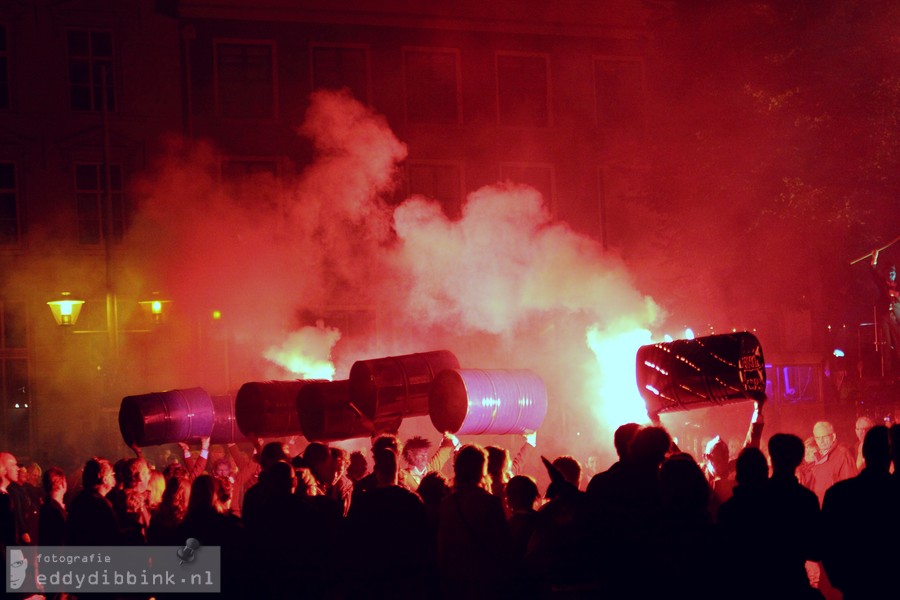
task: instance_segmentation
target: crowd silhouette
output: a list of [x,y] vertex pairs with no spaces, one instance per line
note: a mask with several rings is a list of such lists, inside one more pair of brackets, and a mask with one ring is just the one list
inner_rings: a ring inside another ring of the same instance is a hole
[[[180,547],[191,537],[204,546],[221,546],[222,595],[235,598],[420,599],[735,598],[821,599],[842,597],[848,600],[900,597],[895,573],[900,561],[900,426],[857,421],[858,453],[839,444],[830,422],[815,423],[810,445],[794,434],[774,433],[763,445],[759,426],[733,461],[715,438],[699,461],[678,449],[662,425],[623,424],[613,435],[618,461],[584,481],[580,462],[571,456],[539,457],[550,482],[542,496],[534,473],[523,473],[528,453],[539,455],[533,434],[512,460],[506,448],[461,443],[447,434],[433,452],[429,441],[417,436],[402,444],[393,434],[373,438],[370,452],[352,453],[317,442],[296,453],[282,441],[257,442],[252,454],[235,445],[211,448],[205,439],[197,456],[185,445],[162,465],[139,456],[115,462],[92,456],[70,477],[58,466],[27,471],[10,452],[0,452],[0,527],[5,561],[8,546],[47,545],[92,546],[147,545]],[[79,599],[77,593],[47,596]],[[122,593],[123,598],[151,597]]]

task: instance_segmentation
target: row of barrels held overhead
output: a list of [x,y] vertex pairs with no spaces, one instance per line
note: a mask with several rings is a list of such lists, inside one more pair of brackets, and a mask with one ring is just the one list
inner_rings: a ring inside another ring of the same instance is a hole
[[208,435],[213,443],[229,443],[251,438],[274,438],[302,435],[310,441],[328,442],[369,436],[383,432],[396,432],[404,418],[428,415],[437,431],[465,434],[514,434],[538,430],[547,413],[547,391],[542,379],[530,370],[499,370],[461,369],[458,359],[448,350],[435,351],[359,361],[353,364],[347,381],[299,380],[248,382],[242,385],[236,396],[211,396],[202,388],[181,389],[124,397],[119,410],[119,427],[125,443],[130,446],[144,446],[193,441]]

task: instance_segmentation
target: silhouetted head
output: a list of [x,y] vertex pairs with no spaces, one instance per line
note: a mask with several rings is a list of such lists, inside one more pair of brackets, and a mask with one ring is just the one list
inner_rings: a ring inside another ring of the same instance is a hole
[[582,468],[579,462],[573,457],[569,455],[565,455],[559,457],[552,461],[552,465],[557,468],[566,480],[577,488],[580,488],[581,480]]
[[329,447],[325,444],[318,442],[311,442],[306,448],[303,453],[303,465],[309,468],[319,482],[330,484],[332,479],[331,454]]
[[280,442],[274,441],[266,444],[262,449],[258,458],[262,471],[268,470],[275,462],[282,460],[289,461],[290,459],[286,445]]
[[374,457],[374,452],[381,448],[390,448],[398,455],[400,451],[398,438],[391,434],[381,434],[372,441],[372,451]]
[[660,426],[649,426],[641,429],[636,433],[629,447],[630,456],[636,464],[647,466],[657,466],[662,463],[671,446],[671,438],[666,429]]
[[67,487],[67,482],[65,474],[61,468],[53,466],[47,469],[42,476],[42,486],[46,495],[49,497],[53,492],[61,490],[65,491]]
[[[772,464],[773,473],[786,474],[794,474],[796,470],[804,460],[806,449],[805,442],[795,435],[786,433],[776,433],[770,437],[767,446]],[[814,441],[810,441],[810,447],[814,447]]]
[[735,463],[736,477],[737,483],[742,486],[751,487],[756,487],[762,485],[768,478],[768,464],[764,454],[758,448],[748,447],[741,450]]
[[440,472],[428,472],[422,479],[416,491],[421,498],[426,506],[437,506],[443,497],[450,493],[450,488],[445,477]]
[[499,476],[509,478],[507,473],[510,468],[510,463],[509,452],[504,448],[492,445],[486,447],[487,457],[487,471],[493,477]]
[[351,481],[355,482],[362,478],[367,474],[368,466],[365,456],[359,451],[353,451],[349,457],[349,465],[347,469],[347,476]]
[[454,463],[454,482],[456,487],[465,486],[476,486],[481,484],[486,475],[486,452],[482,447],[476,444],[466,444],[457,453]]
[[862,448],[862,453],[866,463],[866,469],[886,471],[889,469],[891,458],[891,449],[889,429],[883,425],[878,425],[871,428],[866,435]]
[[82,474],[82,484],[84,489],[89,489],[96,488],[104,497],[115,485],[115,477],[113,468],[109,461],[105,459],[94,457],[86,462]]
[[534,510],[534,504],[539,496],[539,491],[535,480],[528,476],[518,475],[511,478],[506,487],[507,502],[511,510],[516,511],[529,511]]
[[397,482],[398,466],[397,455],[391,448],[380,448],[373,453],[374,463],[373,471],[375,474],[379,485],[395,485]]
[[267,472],[266,477],[266,483],[271,493],[275,495],[290,495],[294,490],[296,486],[296,478],[293,466],[288,461],[276,461]]
[[684,453],[675,453],[661,463],[659,476],[661,497],[663,505],[668,511],[679,513],[700,514],[705,513],[709,507],[710,487],[702,470],[690,454]]
[[614,447],[620,459],[627,460],[629,452],[629,446],[635,435],[642,427],[636,423],[627,423],[618,427],[614,434]]

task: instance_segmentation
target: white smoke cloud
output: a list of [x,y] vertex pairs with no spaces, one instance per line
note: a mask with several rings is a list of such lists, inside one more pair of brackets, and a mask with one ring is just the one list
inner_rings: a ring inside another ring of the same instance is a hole
[[[142,217],[131,243],[151,248],[133,269],[155,273],[181,309],[199,315],[211,307],[223,309],[248,364],[261,355],[306,378],[318,377],[327,363],[331,378],[343,378],[345,368],[355,360],[445,348],[455,352],[465,368],[531,368],[544,378],[559,410],[618,400],[600,397],[595,375],[603,367],[585,343],[588,327],[602,332],[624,321],[645,330],[661,317],[656,303],[636,290],[622,261],[604,253],[597,242],[552,219],[538,191],[512,182],[486,186],[469,194],[459,220],[448,219],[437,202],[417,195],[392,208],[383,199],[394,190],[397,170],[406,156],[406,147],[392,132],[383,118],[343,93],[316,92],[300,132],[310,138],[316,150],[315,160],[296,177],[286,174],[280,181],[258,180],[235,191],[218,181],[214,149],[204,145],[174,144],[169,158],[146,183]],[[375,337],[351,347],[369,349],[370,355],[341,355],[339,343],[350,343],[349,332],[298,321],[298,314],[340,306],[363,307],[377,314]],[[616,423],[599,423],[588,433],[606,444]],[[634,372],[614,374],[634,383]],[[191,385],[189,372],[180,385]]]

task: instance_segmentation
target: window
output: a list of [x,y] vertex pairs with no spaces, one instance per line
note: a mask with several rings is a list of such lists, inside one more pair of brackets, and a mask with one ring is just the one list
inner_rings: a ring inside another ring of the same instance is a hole
[[16,164],[11,162],[0,162],[0,246],[6,246],[17,245],[20,241],[18,194]]
[[643,83],[642,64],[639,60],[607,59],[595,58],[594,69],[597,123],[602,127],[634,129],[640,127],[643,116]]
[[10,60],[8,44],[8,31],[6,25],[0,25],[0,109],[6,109],[10,108],[9,64]]
[[459,163],[453,162],[429,161],[409,161],[407,165],[409,189],[409,195],[418,194],[434,199],[440,202],[447,216],[453,218],[460,216],[461,212],[462,182],[462,168]]
[[549,64],[546,56],[541,55],[501,54],[496,56],[499,122],[503,125],[538,127],[551,126],[549,83]]
[[357,99],[365,103],[369,102],[368,48],[356,46],[312,46],[312,79],[313,89],[329,89],[338,90],[346,88]]
[[501,180],[508,180],[515,183],[527,184],[541,193],[545,206],[553,213],[555,205],[555,172],[552,165],[544,164],[514,163],[505,163],[500,166]]
[[[100,244],[104,239],[103,224],[105,220],[106,182],[105,170],[102,164],[94,163],[90,164],[77,164],[75,174],[79,242],[83,244]],[[109,174],[112,221],[112,239],[116,242],[121,242],[126,224],[125,217],[126,212],[121,165],[111,165]]]
[[3,406],[0,428],[0,435],[15,449],[22,451],[27,449],[30,432],[30,399],[29,370],[27,343],[25,302],[7,302],[0,299],[0,400]]
[[219,41],[215,43],[216,107],[218,116],[226,118],[243,119],[277,119],[277,81],[275,63],[275,48],[272,42],[253,42]]
[[406,98],[407,119],[412,122],[447,124],[455,124],[460,122],[459,54],[457,50],[408,49],[403,52]]
[[114,89],[113,56],[112,34],[108,31],[84,30],[68,30],[67,35],[71,109],[79,111],[103,111],[103,97],[102,88],[105,81],[107,103],[106,110],[115,110],[116,104]]

